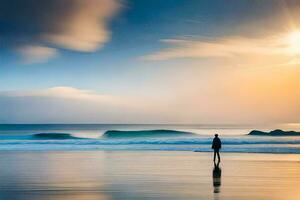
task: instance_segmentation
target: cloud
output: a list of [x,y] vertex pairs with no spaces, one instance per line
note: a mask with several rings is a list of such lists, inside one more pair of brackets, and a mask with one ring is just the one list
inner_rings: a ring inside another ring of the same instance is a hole
[[29,123],[136,123],[159,122],[163,122],[167,114],[163,106],[158,104],[150,98],[137,97],[102,94],[87,90],[83,90],[71,87],[65,87],[61,86],[46,89],[36,90],[30,90],[4,91],[0,92],[0,110],[1,108],[0,122]]
[[78,0],[69,1],[70,4],[74,4],[73,6],[78,8],[75,9],[67,15],[65,15],[65,21],[60,22],[55,24],[61,29],[57,31],[50,31],[46,33],[42,34],[42,38],[59,46],[73,50],[80,51],[88,51],[86,52],[94,51],[101,47],[108,41],[110,37],[110,33],[107,28],[107,20],[114,16],[116,12],[120,6],[115,0],[92,0],[86,1]]
[[17,49],[17,52],[19,52],[22,58],[22,62],[27,64],[36,63],[40,63],[45,62],[50,59],[55,57],[58,55],[58,51],[54,48],[47,47],[43,46],[33,46],[27,45],[29,46],[23,46]]
[[75,88],[71,87],[59,86],[58,87],[54,87],[46,89],[39,90],[35,90],[15,91],[3,91],[2,90],[1,95],[5,96],[14,97],[26,97],[30,96],[32,97],[36,96],[43,97],[50,97],[69,98],[81,98],[87,96],[93,95],[94,94],[90,91],[86,90],[82,90]]
[[83,90],[71,87],[59,86],[41,90],[36,90],[14,91],[6,91],[0,92],[0,96],[12,97],[19,98],[34,97],[43,98],[66,99],[71,101],[74,100],[79,100],[99,102],[109,102],[109,104],[121,104],[129,100],[123,97],[121,102],[117,96],[98,94],[92,91],[87,90]]
[[282,34],[273,36],[256,38],[242,37],[237,37],[233,36],[229,37],[223,37],[215,39],[197,39],[199,40],[184,38],[186,39],[171,39],[161,40],[171,47],[141,57],[142,60],[151,61],[159,61],[177,59],[199,59],[203,58],[214,59],[223,59],[236,64],[242,60],[242,63],[253,62],[253,58],[257,57],[267,59],[268,63],[272,60],[277,62],[279,57],[282,61],[287,62],[299,55],[299,52],[293,52],[288,40],[288,34]]
[[41,1],[33,0],[2,0],[0,3],[0,20],[1,24],[0,33],[0,38],[6,42],[4,44],[6,47],[23,48],[34,45],[55,48],[62,48],[84,52],[92,52],[102,47],[110,38],[110,33],[108,24],[112,17],[115,16],[120,9],[121,5],[118,0],[45,0]]
[[287,71],[280,72],[265,70],[259,73],[255,71],[242,70],[230,71],[222,70],[217,73],[198,73],[194,69],[191,75],[185,74],[190,78],[182,77],[177,79],[170,89],[170,95],[151,95],[143,96],[139,91],[139,95],[121,95],[103,94],[89,90],[84,90],[76,88],[63,86],[34,90],[0,91],[0,123],[193,123],[214,124],[219,123],[223,124],[254,123],[275,123],[296,122],[299,118],[300,106],[299,102],[300,94],[298,75],[300,70],[294,68]]

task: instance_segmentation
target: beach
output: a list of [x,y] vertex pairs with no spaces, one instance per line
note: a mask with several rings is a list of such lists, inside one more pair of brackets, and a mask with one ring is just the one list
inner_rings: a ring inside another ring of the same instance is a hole
[[300,0],[217,0],[64,0],[0,0],[0,200],[300,200],[300,11]]
[[219,166],[219,171],[213,173],[214,167],[211,153],[175,151],[0,151],[0,200],[7,200],[64,200],[68,199],[77,200],[111,200],[159,199],[164,200],[189,199],[252,200],[298,200],[300,196],[299,192],[300,164],[300,154],[262,154],[240,153],[222,153],[222,160]]

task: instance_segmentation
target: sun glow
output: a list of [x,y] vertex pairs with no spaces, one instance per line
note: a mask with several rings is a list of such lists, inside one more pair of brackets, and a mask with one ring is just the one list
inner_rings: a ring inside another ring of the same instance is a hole
[[293,31],[295,32],[291,32],[288,36],[288,44],[290,49],[293,54],[300,54],[300,31]]

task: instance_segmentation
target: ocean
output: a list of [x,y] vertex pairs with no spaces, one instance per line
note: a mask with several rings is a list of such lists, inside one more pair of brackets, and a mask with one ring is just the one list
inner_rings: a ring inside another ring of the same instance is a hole
[[[215,133],[219,134],[223,144],[222,148],[222,152],[257,153],[273,153],[300,154],[300,136],[252,136],[248,135],[249,131],[256,129],[266,131],[273,130],[279,128],[286,130],[291,130],[300,131],[300,126],[293,124],[289,124],[274,126],[268,126],[230,125],[153,125],[99,124],[3,124],[0,127],[0,150],[5,151],[40,151],[44,150],[49,151],[63,151],[106,150],[127,150],[138,151],[142,150],[161,151],[186,151],[207,152],[211,151],[211,142]],[[121,137],[108,137],[105,132],[117,130],[117,136]],[[163,135],[156,134],[155,130],[163,131]],[[136,131],[134,134],[125,131]],[[178,131],[175,135],[173,131]],[[127,135],[123,138],[122,134]]]

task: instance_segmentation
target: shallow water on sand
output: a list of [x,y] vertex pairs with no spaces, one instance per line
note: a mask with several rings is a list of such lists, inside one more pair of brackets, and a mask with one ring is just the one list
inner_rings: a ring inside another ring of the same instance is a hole
[[82,200],[133,200],[137,199],[188,200],[198,199],[233,200],[300,200],[299,188],[300,170],[300,155],[252,154],[240,154],[224,153],[222,159],[219,170],[213,172],[214,168],[210,153],[182,152],[147,152],[107,151],[61,152],[0,152],[0,200]]

